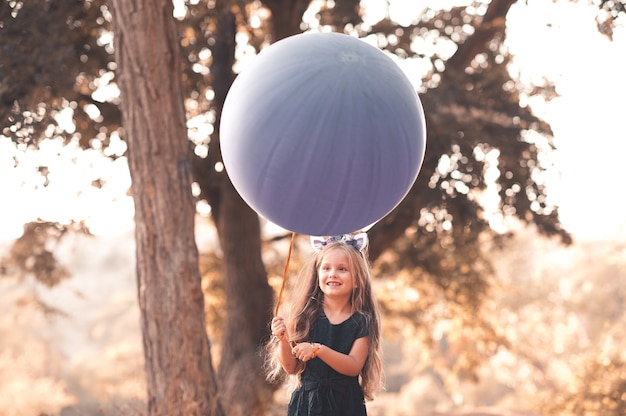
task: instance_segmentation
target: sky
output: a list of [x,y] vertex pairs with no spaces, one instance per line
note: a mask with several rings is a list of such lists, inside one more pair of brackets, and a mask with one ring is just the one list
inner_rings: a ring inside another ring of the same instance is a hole
[[560,206],[560,217],[565,227],[581,239],[594,239],[626,236],[626,211],[621,190],[624,173],[623,159],[626,155],[626,132],[624,128],[626,83],[620,81],[626,72],[626,31],[623,26],[615,32],[613,42],[597,32],[593,8],[582,4],[571,4],[564,2],[529,1],[529,7],[514,6],[507,22],[509,30],[507,42],[518,66],[530,77],[546,76],[556,81],[556,91],[561,96],[548,103],[532,102],[532,110],[551,124],[557,149],[553,159],[560,171],[549,182],[549,192],[554,203]]
[[[626,152],[623,100],[626,95],[626,83],[617,81],[626,73],[626,32],[623,27],[616,30],[612,43],[597,32],[594,19],[595,10],[583,4],[571,4],[566,1],[529,0],[526,5],[514,5],[507,18],[507,45],[515,56],[514,64],[524,79],[533,80],[544,76],[556,82],[559,97],[547,103],[540,100],[529,102],[534,112],[552,125],[557,151],[551,156],[557,168],[550,173],[548,184],[551,201],[559,206],[561,219],[566,229],[573,233],[575,239],[609,239],[626,235],[626,212],[621,201],[622,160]],[[0,195],[7,197],[7,202],[0,204],[0,244],[21,236],[22,224],[40,218],[51,221],[67,222],[72,218],[85,221],[95,235],[129,231],[133,224],[133,201],[126,193],[130,180],[125,158],[113,160],[101,157],[96,150],[82,151],[75,143],[65,147],[58,141],[46,140],[39,151],[20,152],[9,139],[0,135]],[[385,2],[380,0],[366,0],[367,18],[375,20],[388,11],[393,19],[400,21],[418,13],[425,3],[417,0],[394,0],[388,10]],[[51,184],[45,188],[33,167],[44,159],[51,170]],[[105,188],[98,190],[88,185],[99,176],[106,179]],[[439,5],[456,3],[440,0]],[[20,159],[15,167],[14,158]]]

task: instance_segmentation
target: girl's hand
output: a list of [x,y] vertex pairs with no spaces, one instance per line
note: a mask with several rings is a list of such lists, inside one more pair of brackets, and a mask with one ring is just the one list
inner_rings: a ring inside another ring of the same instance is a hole
[[275,316],[272,320],[271,327],[272,335],[273,335],[282,341],[284,340],[288,340],[287,330],[286,325],[283,317]]
[[278,358],[284,370],[289,374],[296,374],[299,368],[299,364],[296,358],[292,354],[292,344],[289,340],[289,335],[287,331],[287,327],[283,318],[278,316],[276,316],[272,319],[271,326],[272,335],[278,340],[278,345],[276,345],[278,352]]
[[316,354],[320,347],[319,344],[313,344],[308,342],[304,342],[296,345],[292,350],[292,354],[302,362],[306,362],[316,357]]

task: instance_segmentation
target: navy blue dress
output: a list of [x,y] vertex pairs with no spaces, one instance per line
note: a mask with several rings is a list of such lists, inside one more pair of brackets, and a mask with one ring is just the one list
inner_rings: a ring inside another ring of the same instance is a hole
[[[301,375],[302,386],[293,392],[289,403],[287,416],[366,416],[366,408],[363,392],[358,380],[358,376],[348,376],[338,373],[319,358],[313,358],[306,363],[306,368]],[[313,324],[310,333],[310,341],[320,343],[326,346],[344,354],[349,353],[355,340],[369,335],[364,316],[356,313],[340,324],[331,324],[323,312]]]

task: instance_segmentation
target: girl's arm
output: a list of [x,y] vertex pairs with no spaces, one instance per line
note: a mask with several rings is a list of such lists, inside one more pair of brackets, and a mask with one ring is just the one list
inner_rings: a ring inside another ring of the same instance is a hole
[[272,334],[278,338],[279,344],[278,358],[284,370],[289,374],[295,374],[298,369],[298,363],[296,358],[292,352],[292,348],[286,326],[283,318],[276,315],[273,319],[271,324]]
[[322,344],[312,343],[307,342],[298,344],[292,349],[293,355],[301,360],[305,362],[315,357],[322,359],[327,364],[336,371],[347,376],[358,376],[362,369],[367,358],[369,346],[369,335],[355,340],[349,354],[343,354]]
[[284,337],[280,338],[279,353],[279,360],[284,370],[289,374],[295,374],[298,369],[298,362],[296,358],[293,354],[291,345],[287,339]]

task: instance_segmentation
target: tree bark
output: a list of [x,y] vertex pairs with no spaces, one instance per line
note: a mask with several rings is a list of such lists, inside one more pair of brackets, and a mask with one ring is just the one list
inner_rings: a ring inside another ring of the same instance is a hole
[[308,8],[312,0],[264,0],[261,2],[270,9],[272,16],[271,39],[272,43],[290,36],[302,33],[301,24],[303,15]]
[[[271,318],[274,294],[267,280],[267,276],[261,255],[261,233],[258,215],[239,196],[226,175],[222,174],[221,180],[209,182],[219,186],[210,186],[207,177],[217,175],[212,170],[219,158],[218,146],[210,151],[207,162],[194,172],[211,206],[223,253],[223,271],[227,303],[227,321],[225,327],[222,352],[218,373],[220,380],[220,396],[223,403],[228,403],[229,416],[265,415],[272,400],[271,394],[277,387],[266,384],[259,350],[269,335],[269,322]],[[227,93],[234,79],[233,71],[236,27],[235,17],[226,2],[222,2],[218,20],[216,43],[213,49],[214,59],[211,69],[215,94],[214,102],[217,114],[216,131],[219,136],[220,116]],[[300,22],[310,0],[289,1],[280,0],[267,3],[272,12],[273,30],[273,41],[293,34],[300,33]]]
[[227,2],[219,2],[216,40],[213,50],[214,59],[211,69],[215,94],[214,102],[216,113],[215,135],[207,159],[194,159],[193,174],[202,191],[201,197],[205,197],[212,208],[212,214],[223,253],[223,270],[227,315],[222,343],[222,353],[218,370],[220,399],[230,416],[262,415],[266,413],[266,406],[272,402],[272,393],[277,388],[266,383],[263,371],[263,359],[258,350],[269,336],[268,328],[273,301],[273,290],[269,285],[261,254],[261,233],[258,215],[239,196],[225,173],[216,171],[215,167],[220,161],[219,134],[220,116],[227,93],[235,77],[232,69],[234,62],[236,19]]
[[147,381],[148,415],[223,415],[217,396],[217,382],[211,362],[210,347],[205,327],[204,302],[198,266],[198,255],[194,237],[195,208],[190,189],[187,134],[177,38],[171,0],[111,0],[118,82],[121,92],[123,124],[129,148],[128,154],[135,210],[138,291]]
[[258,351],[269,337],[268,325],[271,318],[273,292],[267,281],[267,276],[261,256],[260,226],[258,215],[243,202],[232,186],[224,186],[221,196],[220,213],[216,220],[220,243],[224,254],[223,270],[225,278],[225,287],[227,302],[227,319],[224,332],[222,354],[218,371],[220,382],[219,390],[223,403],[228,403],[228,414],[233,416],[262,415],[266,413],[266,406],[271,402],[274,389],[265,382],[262,357]]

